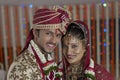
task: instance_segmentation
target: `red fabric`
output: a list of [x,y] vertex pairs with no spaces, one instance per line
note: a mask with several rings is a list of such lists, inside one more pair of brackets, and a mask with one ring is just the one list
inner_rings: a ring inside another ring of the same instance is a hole
[[114,78],[112,74],[108,72],[105,68],[98,64],[95,64],[95,72],[96,80],[114,80]]
[[[33,24],[57,24],[61,22],[60,15],[58,12],[49,10],[50,9],[40,9],[36,12],[35,13],[33,20]],[[57,15],[59,16],[56,16]]]
[[[39,24],[37,25],[41,24],[39,25],[44,24],[56,24],[63,23],[61,22],[66,20],[64,19],[69,19],[69,17],[68,13],[63,10],[59,8],[56,10],[49,9],[45,8],[41,9],[38,9],[35,13],[34,17],[33,18],[33,24]],[[64,18],[63,16],[64,14]]]
[[36,29],[56,29],[60,31],[61,32],[63,33],[61,34],[64,34],[66,30],[67,24],[68,24],[70,20],[70,16],[68,12],[63,9],[59,7],[55,7],[57,8],[46,8],[38,9],[35,13],[33,19],[33,26],[34,24],[33,28]]

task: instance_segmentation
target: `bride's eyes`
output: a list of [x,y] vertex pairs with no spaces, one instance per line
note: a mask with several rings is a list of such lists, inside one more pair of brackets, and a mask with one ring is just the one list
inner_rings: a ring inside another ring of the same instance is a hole
[[73,46],[72,44],[72,48],[77,48],[78,46],[74,44]]

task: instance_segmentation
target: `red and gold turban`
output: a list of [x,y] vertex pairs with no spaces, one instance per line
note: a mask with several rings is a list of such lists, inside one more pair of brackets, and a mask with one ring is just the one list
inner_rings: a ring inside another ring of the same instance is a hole
[[68,26],[65,26],[69,23],[70,19],[70,16],[68,12],[63,9],[58,7],[53,7],[55,8],[46,8],[38,9],[35,13],[33,19],[33,27],[31,28],[36,29],[57,29],[63,33],[65,33],[66,29],[64,29]]

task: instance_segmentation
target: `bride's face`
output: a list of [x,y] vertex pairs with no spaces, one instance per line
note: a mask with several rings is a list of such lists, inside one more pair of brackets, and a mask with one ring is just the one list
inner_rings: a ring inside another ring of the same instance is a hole
[[67,60],[70,64],[78,64],[81,60],[86,50],[84,45],[83,45],[82,41],[77,38],[76,38],[73,36],[67,36],[69,37],[65,37],[63,40],[63,53],[65,56]]

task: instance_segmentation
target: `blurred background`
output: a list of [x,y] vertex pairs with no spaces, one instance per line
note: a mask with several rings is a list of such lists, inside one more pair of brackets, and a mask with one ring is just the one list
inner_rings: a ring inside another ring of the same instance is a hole
[[[70,11],[72,18],[72,20],[79,19],[83,21],[88,24],[90,33],[91,52],[91,56],[97,63],[102,65],[103,66],[111,73],[115,76],[115,80],[120,80],[120,32],[120,1],[118,0],[0,0],[0,80],[5,80],[5,76],[12,62],[19,54],[19,53],[24,46],[25,41],[30,29],[32,26],[33,12],[40,7],[47,7],[55,5],[58,5]],[[56,55],[52,54],[57,62],[61,60],[61,55],[62,57],[61,50],[61,43],[55,50]]]

